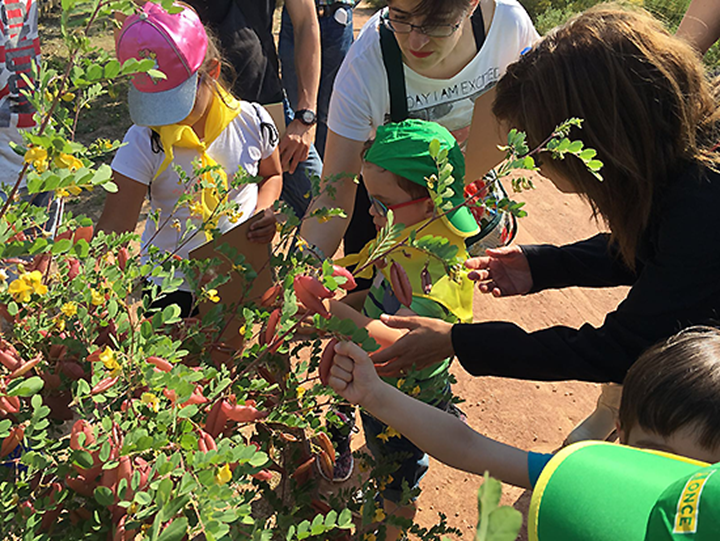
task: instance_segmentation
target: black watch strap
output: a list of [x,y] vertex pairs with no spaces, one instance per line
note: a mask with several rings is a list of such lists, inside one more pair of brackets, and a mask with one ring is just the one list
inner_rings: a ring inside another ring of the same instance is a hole
[[294,112],[294,119],[298,120],[302,123],[309,126],[316,124],[317,120],[317,116],[315,112],[309,109],[301,109]]

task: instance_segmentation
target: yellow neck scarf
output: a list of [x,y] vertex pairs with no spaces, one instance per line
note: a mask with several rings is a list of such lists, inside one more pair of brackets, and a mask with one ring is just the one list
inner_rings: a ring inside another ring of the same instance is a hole
[[[204,140],[200,140],[191,126],[176,124],[155,127],[151,128],[159,134],[162,147],[165,153],[165,157],[153,180],[159,176],[172,162],[174,158],[173,147],[197,149],[201,156],[201,167],[218,165],[216,161],[207,153],[207,149],[212,143],[236,117],[240,111],[240,102],[228,93],[218,85],[206,118]],[[215,226],[219,217],[212,215],[221,201],[218,192],[218,186],[211,187],[203,188],[200,195],[200,212],[206,228],[211,228]],[[223,192],[227,193],[228,188],[227,173],[222,168],[215,170],[222,183]],[[203,179],[213,180],[213,176],[208,172],[203,175]]]
[[[440,261],[414,248],[403,247],[393,251],[386,257],[388,265],[381,270],[386,279],[390,282],[390,266],[395,260],[405,269],[413,289],[413,296],[430,299],[442,305],[462,322],[472,322],[473,283],[467,276],[467,271],[461,269],[459,284],[446,274],[445,269]],[[418,238],[428,235],[445,238],[453,245],[458,247],[458,257],[465,260],[469,257],[465,245],[465,240],[448,227],[445,220],[437,219],[418,233]],[[357,254],[350,254],[334,263],[344,266],[353,265],[361,266],[368,261],[370,242]],[[423,291],[421,273],[427,263],[432,285],[428,294]],[[428,221],[423,221],[403,229],[399,239],[404,240],[414,231],[425,225]],[[374,267],[370,266],[357,276],[371,279]]]

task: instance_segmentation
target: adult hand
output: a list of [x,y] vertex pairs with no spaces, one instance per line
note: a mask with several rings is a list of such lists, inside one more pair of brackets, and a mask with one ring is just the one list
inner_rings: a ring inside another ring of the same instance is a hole
[[266,244],[271,242],[275,236],[277,219],[273,210],[268,208],[263,211],[263,216],[250,225],[248,233],[248,239],[252,242],[262,244]]
[[404,317],[383,315],[380,320],[386,325],[393,328],[406,329],[410,331],[390,346],[371,355],[373,361],[378,374],[382,376],[396,377],[405,375],[412,369],[419,370],[442,361],[446,358],[454,355],[451,336],[452,324],[436,319],[421,317]]
[[350,342],[342,342],[335,345],[335,354],[330,372],[328,383],[338,394],[353,404],[363,404],[368,402],[373,394],[382,383],[368,354],[357,345]]
[[495,249],[488,249],[485,256],[468,259],[465,263],[466,268],[474,270],[467,275],[472,280],[477,281],[479,290],[484,293],[492,293],[495,297],[519,295],[526,294],[531,290],[533,283],[531,271],[527,258],[519,246],[508,246]]
[[315,135],[315,126],[308,126],[297,120],[293,120],[288,125],[285,133],[280,141],[279,146],[282,170],[291,174],[294,173],[299,163],[307,159],[310,147],[314,141]]

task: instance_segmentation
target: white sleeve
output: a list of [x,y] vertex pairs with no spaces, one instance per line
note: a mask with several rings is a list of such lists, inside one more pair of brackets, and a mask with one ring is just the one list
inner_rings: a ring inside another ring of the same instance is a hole
[[254,108],[257,114],[258,120],[258,128],[261,134],[262,148],[262,160],[270,157],[277,147],[279,142],[279,137],[277,129],[271,116],[267,110],[261,105],[254,103]]
[[535,28],[529,15],[522,5],[518,3],[514,8],[514,20],[516,21],[517,27],[518,37],[520,41],[520,47],[519,51],[521,51],[527,47],[533,46],[536,42],[540,40],[540,36]]
[[127,132],[123,140],[123,145],[117,151],[111,165],[112,169],[118,173],[138,182],[146,185],[150,184],[160,164],[164,158],[164,154],[161,150],[158,154],[153,153],[151,146],[151,132],[150,128],[133,125]]
[[379,54],[379,43],[367,43],[371,37],[377,39],[377,33],[366,32],[364,43],[358,40],[351,47],[336,77],[329,108],[328,123],[329,129],[341,136],[356,141],[366,141],[382,121],[389,102],[389,92],[387,78],[382,60]]

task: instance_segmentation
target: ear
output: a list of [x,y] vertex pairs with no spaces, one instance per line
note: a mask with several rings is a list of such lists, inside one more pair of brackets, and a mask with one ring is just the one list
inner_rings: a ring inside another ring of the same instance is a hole
[[620,443],[626,445],[629,434],[626,434],[624,430],[623,430],[619,421],[620,420],[616,420],[615,422],[616,430],[618,435],[618,439]]
[[208,75],[214,80],[216,80],[220,77],[221,69],[221,62],[217,59],[212,59],[210,62],[210,66],[208,71]]

